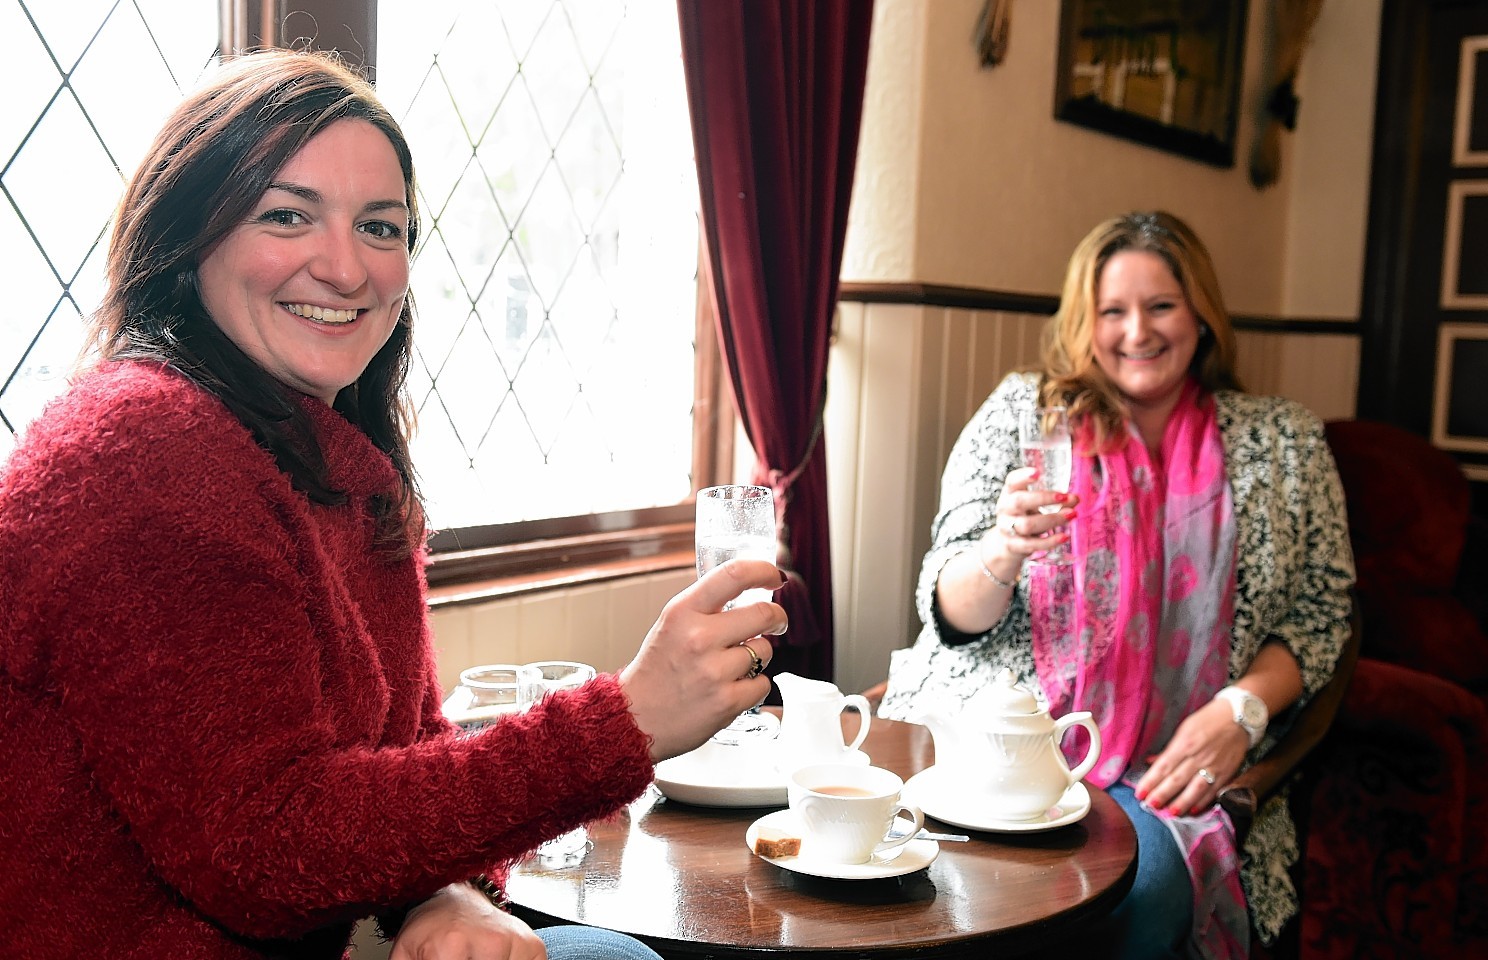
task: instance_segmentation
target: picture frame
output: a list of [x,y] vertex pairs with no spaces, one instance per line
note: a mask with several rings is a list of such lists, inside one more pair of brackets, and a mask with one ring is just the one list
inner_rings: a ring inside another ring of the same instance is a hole
[[1458,179],[1448,183],[1447,205],[1439,304],[1442,310],[1488,310],[1488,272],[1480,252],[1488,236],[1488,179]]
[[1488,396],[1482,389],[1478,372],[1488,366],[1488,324],[1450,322],[1441,324],[1438,330],[1437,364],[1432,409],[1431,442],[1446,450],[1488,454]]
[[1221,167],[1234,167],[1248,0],[1062,0],[1055,118]]

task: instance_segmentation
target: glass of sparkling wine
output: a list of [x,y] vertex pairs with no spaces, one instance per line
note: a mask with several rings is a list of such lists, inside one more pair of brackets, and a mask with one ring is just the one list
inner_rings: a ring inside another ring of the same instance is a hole
[[[722,485],[702,489],[697,493],[696,536],[697,571],[700,577],[724,562],[736,558],[755,559],[776,563],[777,556],[774,501],[770,488],[754,485]],[[773,715],[760,712],[757,707],[742,714],[714,737],[715,742],[738,744],[748,739],[773,737],[778,733],[779,721]],[[769,602],[773,593],[767,589],[749,589],[725,605],[725,610],[744,603]]]
[[[1071,478],[1072,460],[1072,442],[1066,408],[1060,406],[1037,407],[1021,414],[1019,425],[1019,436],[1023,466],[1037,469],[1038,474],[1030,490],[1068,492]],[[1031,561],[1055,564],[1067,564],[1072,561],[1066,544],[1060,544],[1043,553],[1033,555]],[[1051,505],[1040,508],[1040,512],[1048,514],[1057,512],[1062,509],[1060,505]]]

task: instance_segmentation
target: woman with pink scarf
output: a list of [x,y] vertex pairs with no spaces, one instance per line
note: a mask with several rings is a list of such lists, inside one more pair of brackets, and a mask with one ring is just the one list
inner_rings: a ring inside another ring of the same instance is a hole
[[[1103,956],[1224,958],[1248,956],[1252,928],[1269,944],[1298,910],[1289,870],[1297,858],[1295,828],[1280,797],[1260,810],[1242,851],[1216,798],[1228,781],[1270,749],[1304,703],[1329,680],[1347,630],[1353,569],[1341,488],[1318,418],[1293,401],[1243,394],[1234,373],[1235,342],[1209,255],[1191,228],[1169,213],[1128,214],[1100,224],[1076,248],[1069,265],[1059,310],[1045,330],[1043,371],[1005,378],[966,427],[951,454],[916,597],[925,626],[915,646],[894,654],[881,716],[916,720],[932,708],[964,702],[1006,667],[1056,715],[1091,710],[1103,736],[1101,760],[1087,779],[1120,802],[1137,827],[1140,855],[1135,887],[1098,934]],[[1025,410],[1066,406],[1074,435],[1075,460],[1069,494],[1035,491],[1035,471],[1021,466],[1016,425]],[[1073,555],[1069,565],[1037,562],[1057,544]]]

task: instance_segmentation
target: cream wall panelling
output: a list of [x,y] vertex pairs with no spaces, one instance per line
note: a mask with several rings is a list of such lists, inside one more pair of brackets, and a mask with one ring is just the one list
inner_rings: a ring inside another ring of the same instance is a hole
[[1358,385],[1359,339],[1355,334],[1295,333],[1240,330],[1237,334],[1237,374],[1250,393],[1283,396],[1301,403],[1322,419],[1345,419],[1355,417]]
[[915,459],[910,446],[913,409],[922,390],[914,383],[915,366],[908,352],[915,349],[915,308],[906,309],[904,321],[893,328],[870,322],[870,313],[878,308],[844,303],[831,356],[826,417],[830,514],[832,530],[836,681],[846,692],[861,690],[881,679],[887,666],[888,637],[897,637],[901,631],[883,626],[904,621],[906,548],[912,491],[908,482]]
[[470,666],[487,663],[566,659],[589,663],[605,673],[621,669],[634,655],[667,600],[695,580],[692,570],[678,570],[578,587],[501,599],[485,603],[440,608],[431,615],[441,685],[447,692],[459,683],[459,672]]
[[[839,680],[843,674],[843,664],[855,656],[858,625],[855,576],[859,563],[854,559],[859,503],[862,426],[861,419],[864,386],[863,331],[867,306],[857,303],[840,303],[828,363],[828,389],[824,415],[824,434],[826,438],[828,501],[833,580],[836,673]],[[862,688],[850,683],[844,688],[851,692]]]
[[911,642],[920,626],[913,602],[914,584],[926,549],[944,461],[962,426],[1007,371],[1034,362],[1042,318],[910,305],[844,305],[833,350],[827,417],[829,464],[829,509],[833,526],[834,597],[836,613],[836,682],[845,690],[861,690],[886,677],[890,652]]

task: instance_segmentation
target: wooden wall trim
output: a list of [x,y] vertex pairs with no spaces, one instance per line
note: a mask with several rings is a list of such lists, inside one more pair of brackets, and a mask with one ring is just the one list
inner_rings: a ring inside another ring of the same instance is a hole
[[641,555],[608,558],[600,561],[582,561],[565,567],[522,572],[510,570],[478,579],[458,580],[439,585],[429,585],[428,605],[431,610],[510,599],[541,593],[589,586],[603,582],[636,578],[655,573],[695,570],[695,553],[690,543],[684,548],[671,550],[647,556]]
[[847,302],[920,305],[989,311],[1052,315],[1058,307],[1058,297],[966,287],[908,282],[840,282],[838,300]]
[[[839,284],[838,301],[873,304],[897,304],[1042,315],[1052,315],[1058,308],[1058,297],[969,287],[908,282],[845,282]],[[1328,318],[1282,317],[1232,313],[1232,322],[1237,330],[1302,334],[1325,334],[1358,336],[1362,330],[1359,318]]]

